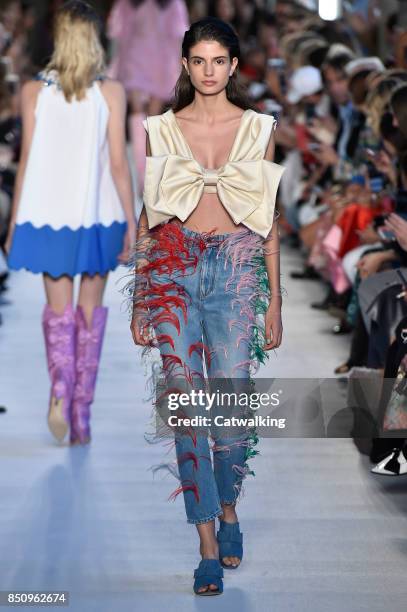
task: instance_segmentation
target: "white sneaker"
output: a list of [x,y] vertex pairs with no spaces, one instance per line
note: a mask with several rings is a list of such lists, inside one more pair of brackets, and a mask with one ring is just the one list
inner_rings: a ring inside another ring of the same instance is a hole
[[393,451],[384,459],[378,463],[375,467],[371,468],[371,472],[377,474],[397,476],[407,474],[407,459],[405,455],[406,450],[398,449],[393,449]]

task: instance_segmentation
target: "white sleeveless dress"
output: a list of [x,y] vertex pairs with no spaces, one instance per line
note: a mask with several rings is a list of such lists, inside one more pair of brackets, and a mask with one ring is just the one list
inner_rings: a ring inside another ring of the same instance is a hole
[[88,88],[86,98],[80,101],[67,102],[58,83],[57,74],[53,72],[41,73],[36,77],[45,84],[39,93],[35,113],[35,128],[26,168],[16,220],[16,224],[8,261],[10,268],[18,269],[24,268],[36,273],[45,272],[54,277],[83,273],[94,274],[104,274],[118,265],[117,257],[123,247],[123,240],[127,225],[120,201],[110,170],[107,130],[109,110],[97,80]]

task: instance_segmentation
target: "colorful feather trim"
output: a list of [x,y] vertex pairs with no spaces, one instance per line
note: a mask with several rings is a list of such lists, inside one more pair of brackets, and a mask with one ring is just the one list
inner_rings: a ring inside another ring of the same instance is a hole
[[[191,237],[183,232],[178,222],[174,221],[154,228],[137,241],[129,266],[131,270],[128,281],[122,290],[126,297],[131,315],[135,314],[154,329],[161,323],[168,323],[174,330],[174,334],[180,335],[181,323],[178,313],[182,314],[185,324],[188,319],[189,297],[176,279],[183,276],[196,272],[202,254],[215,230]],[[270,356],[263,348],[265,341],[264,317],[271,297],[264,254],[273,253],[271,233],[266,239],[246,229],[230,234],[218,244],[217,257],[223,257],[232,263],[232,271],[225,288],[235,291],[228,329],[238,329],[237,344],[246,343],[248,347],[248,359],[234,365],[233,375],[240,377],[245,374],[250,384],[254,384],[252,377]],[[148,345],[142,348],[141,356],[142,362],[149,363],[150,373],[145,384],[150,396],[145,401],[152,402],[152,433],[145,438],[152,444],[166,439],[170,451],[175,447],[174,438],[168,444],[169,427],[157,418],[157,405],[167,393],[177,391],[176,387],[166,388],[165,381],[178,379],[191,387],[198,381],[202,384],[205,380],[202,374],[192,369],[177,356],[167,350],[175,350],[174,337],[169,333],[157,333]],[[242,482],[247,475],[255,475],[248,462],[260,452],[256,448],[258,437],[255,429],[250,429],[238,443],[245,447],[244,465],[232,465],[238,480],[235,485],[236,499],[243,493]],[[190,345],[188,353],[190,358],[195,352],[209,364],[216,353],[228,358],[227,346],[220,342],[211,347],[199,340]],[[196,482],[187,479],[168,498],[174,500],[180,492],[193,491],[196,501],[200,501],[200,493]],[[199,470],[199,461],[208,458],[198,456],[192,452],[186,452],[178,459],[179,463],[192,461],[194,471]],[[151,468],[154,472],[165,469],[180,480],[179,472],[172,460]],[[190,427],[184,434],[191,437],[194,448],[197,442],[196,432]],[[166,389],[162,394],[157,392],[160,381]],[[213,376],[222,378],[227,374],[221,370]],[[231,449],[236,442],[232,442],[221,450]],[[219,450],[215,442],[211,450]]]

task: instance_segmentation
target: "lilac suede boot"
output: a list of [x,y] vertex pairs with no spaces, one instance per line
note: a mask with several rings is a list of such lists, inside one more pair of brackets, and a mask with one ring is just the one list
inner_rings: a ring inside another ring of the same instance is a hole
[[51,389],[48,416],[48,425],[51,432],[59,441],[63,440],[69,429],[71,405],[75,382],[75,313],[70,303],[65,308],[63,314],[58,314],[47,304],[43,309],[42,323],[46,347],[48,369],[51,381]]
[[98,370],[107,318],[108,309],[100,306],[94,308],[92,316],[92,324],[89,330],[82,307],[78,305],[76,312],[76,324],[77,328],[76,337],[76,382],[74,390],[71,415],[71,426],[70,441],[72,445],[89,443],[91,437],[90,430],[90,407],[93,402]]

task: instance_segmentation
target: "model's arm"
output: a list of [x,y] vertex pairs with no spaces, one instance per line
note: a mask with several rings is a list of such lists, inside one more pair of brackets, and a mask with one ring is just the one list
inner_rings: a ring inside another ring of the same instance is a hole
[[[282,328],[281,311],[282,301],[280,279],[280,249],[278,225],[277,219],[275,217],[271,232],[264,242],[264,254],[271,295],[270,301],[265,318],[265,335],[266,339],[265,350],[276,348],[281,345],[283,326]],[[275,147],[273,134],[272,135],[264,158],[269,161],[273,161]]]
[[38,94],[42,84],[36,81],[29,81],[21,88],[21,106],[22,128],[22,143],[19,162],[14,187],[10,221],[7,239],[6,238],[5,249],[7,253],[9,252],[13,235],[21,193],[29,153],[31,146],[35,123],[35,108]]
[[127,229],[122,252],[119,256],[120,260],[127,261],[130,248],[135,239],[137,226],[136,225],[134,205],[134,196],[131,176],[127,154],[125,128],[126,106],[126,97],[124,89],[120,83],[112,80],[106,80],[101,87],[110,111],[108,125],[108,133],[110,168],[111,172],[127,222]]
[[[134,281],[133,304],[133,313],[130,327],[135,344],[144,346],[150,343],[148,327],[148,322],[146,319],[146,314],[142,306],[140,309],[140,303],[144,299],[138,296],[138,292],[144,288],[143,279],[143,275],[141,270],[142,266],[149,262],[144,255],[150,241],[150,234],[145,206],[143,205],[138,224],[136,244],[136,250],[134,258]],[[148,135],[146,141],[146,152],[147,156],[151,156],[151,150]]]

